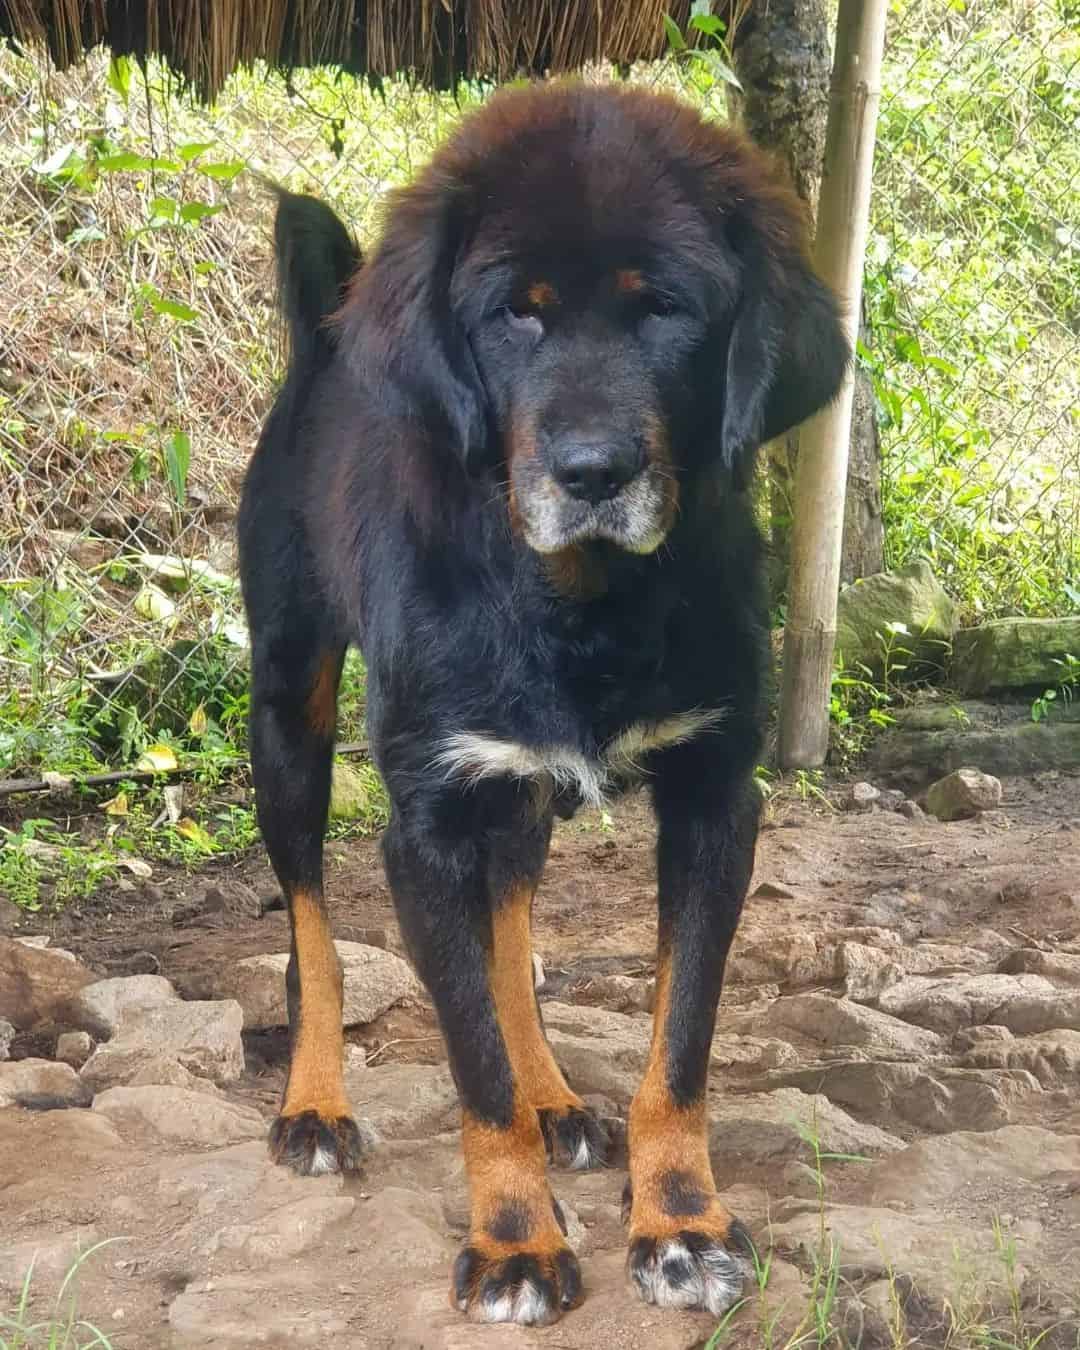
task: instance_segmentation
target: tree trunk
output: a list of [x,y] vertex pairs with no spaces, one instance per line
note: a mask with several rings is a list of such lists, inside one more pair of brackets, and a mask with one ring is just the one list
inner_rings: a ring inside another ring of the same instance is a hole
[[[884,570],[884,535],[882,514],[880,442],[871,377],[858,367],[855,373],[848,465],[840,578],[843,585]],[[859,338],[866,346],[869,342],[869,330],[865,327],[865,304]]]
[[[806,202],[811,223],[816,222],[826,125],[831,64],[828,0],[758,0],[738,26],[733,56],[744,94],[733,103],[747,132],[758,144],[780,156],[800,197]],[[878,440],[871,384],[863,372],[857,371],[843,577],[845,581],[881,570],[883,565]],[[778,598],[787,593],[793,496],[798,447],[797,430],[767,445],[764,465],[766,508],[773,559],[773,595]]]

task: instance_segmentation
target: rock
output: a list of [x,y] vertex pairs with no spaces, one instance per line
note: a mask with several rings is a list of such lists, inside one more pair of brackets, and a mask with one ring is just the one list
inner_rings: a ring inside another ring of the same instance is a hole
[[819,1189],[819,1172],[813,1167],[801,1161],[790,1161],[783,1166],[780,1175],[781,1189],[784,1195],[805,1198],[817,1196]]
[[984,1044],[1012,1042],[1015,1038],[1008,1028],[990,1024],[961,1029],[954,1034],[951,1047],[956,1051],[962,1053]]
[[400,1187],[389,1186],[370,1197],[363,1205],[362,1221],[351,1229],[347,1241],[347,1251],[360,1254],[361,1264],[376,1260],[387,1263],[388,1268],[409,1272],[442,1271],[454,1257],[455,1245],[443,1234],[444,1224],[441,1206],[435,1197],[425,1193]]
[[892,1015],[942,1033],[953,1033],[962,1027],[985,1023],[1004,1026],[1019,1036],[1062,1028],[1080,1029],[1080,991],[1058,991],[1049,981],[1038,975],[987,974],[983,975],[958,975],[947,978],[911,976],[885,990],[879,998],[879,1009]]
[[861,1006],[845,998],[838,999],[822,994],[807,993],[781,998],[771,1005],[761,1020],[762,1030],[776,1034],[795,1032],[821,1044],[859,1046],[894,1055],[921,1057],[941,1052],[944,1040],[934,1032],[915,1027],[887,1014]]
[[0,1061],[4,1061],[8,1059],[11,1044],[15,1037],[16,1033],[16,1028],[8,1021],[0,1018]]
[[910,821],[917,823],[927,819],[926,814],[916,801],[908,799],[904,799],[896,808],[899,814]]
[[908,634],[898,636],[893,643],[894,663],[906,665],[906,677],[942,668],[957,625],[957,607],[937,581],[927,561],[918,561],[891,573],[879,573],[862,579],[842,590],[838,599],[836,649],[838,657],[848,669],[861,662],[879,676],[883,672],[884,650],[882,638],[891,622],[904,624]]
[[845,801],[846,808],[856,812],[868,812],[881,803],[882,793],[869,782],[859,781],[851,785]]
[[784,1086],[817,1091],[866,1118],[892,1125],[900,1120],[924,1130],[943,1132],[958,1129],[993,1129],[1010,1122],[1010,1101],[1040,1089],[1037,1080],[1028,1072],[1000,1074],[965,1068],[936,1067],[931,1071],[915,1063],[870,1061],[855,1059],[776,1071],[754,1086]]
[[224,1253],[247,1260],[258,1266],[271,1261],[296,1257],[321,1243],[328,1231],[352,1217],[357,1201],[350,1195],[313,1195],[276,1209],[256,1223],[234,1225],[221,1229],[202,1249],[207,1256]]
[[796,899],[795,892],[788,887],[769,881],[763,881],[754,889],[749,898],[754,899]]
[[176,999],[178,995],[170,981],[158,975],[144,974],[100,980],[81,989],[68,1003],[65,1013],[66,1019],[100,1039],[107,1040],[115,1034],[125,1009],[133,1010]]
[[864,1002],[874,1002],[883,990],[903,978],[905,971],[898,959],[899,951],[872,947],[853,942],[842,942],[838,949],[838,959],[839,971],[844,981],[844,991],[848,998]]
[[17,933],[27,916],[26,912],[13,902],[0,895],[0,935]]
[[41,1059],[27,1058],[18,1061],[0,1063],[0,1107],[19,1106],[47,1109],[90,1106],[90,1092],[69,1065]]
[[1013,952],[1001,962],[998,968],[1000,972],[1013,974],[1028,973],[1040,975],[1060,984],[1080,986],[1080,955],[1060,952],[1046,952],[1036,949],[1027,948]]
[[1060,701],[1051,721],[1035,724],[1030,717],[1030,704],[1009,705],[968,700],[958,705],[917,706],[894,709],[895,725],[873,741],[866,767],[873,774],[916,790],[962,766],[972,763],[999,777],[1023,776],[1051,769],[1070,770],[1080,765],[1080,719],[1080,710],[1063,710]]
[[81,1068],[94,1049],[94,1042],[90,1035],[83,1031],[61,1033],[57,1040],[55,1058],[77,1070]]
[[241,1031],[243,1015],[239,1004],[232,1000],[193,1002],[175,1000],[138,1008],[128,1008],[121,1013],[118,1027],[111,1041],[98,1046],[81,1071],[84,1080],[96,1090],[129,1082],[150,1060],[163,1058],[176,1060],[192,1073],[219,1083],[233,1082],[245,1069]]
[[[78,1227],[60,1234],[22,1242],[0,1249],[0,1288],[19,1292],[30,1275],[37,1290],[44,1285],[59,1286],[72,1267],[99,1239],[97,1228],[91,1225]],[[18,1348],[20,1341],[0,1340],[0,1346]],[[5,1323],[3,1332],[10,1330]],[[62,1345],[60,1341],[54,1341],[54,1345]]]
[[259,895],[252,887],[241,881],[234,879],[222,879],[216,884],[206,889],[204,896],[204,909],[210,912],[223,912],[238,918],[251,919],[260,919],[264,911],[264,905]]
[[[421,994],[421,986],[408,964],[394,953],[364,944],[339,941],[335,944],[342,962],[344,981],[343,1021],[346,1026],[369,1023],[403,999]],[[235,998],[243,1010],[244,1028],[249,1031],[288,1025],[285,976],[289,958],[287,952],[254,956],[214,970],[198,983],[198,992],[204,997]]]
[[1062,681],[1062,668],[1054,663],[1069,653],[1080,652],[1080,615],[1062,618],[1006,618],[987,621],[975,628],[961,630],[955,637],[951,674],[958,688],[969,694],[979,694],[1038,686],[1055,687]]
[[543,959],[538,953],[533,952],[532,957],[534,989],[537,993],[543,990],[546,985],[546,977]]
[[741,983],[784,982],[796,985],[826,982],[834,978],[838,970],[835,946],[827,943],[820,945],[813,934],[797,931],[776,934],[764,941],[736,940],[727,968],[729,979]]
[[371,815],[378,805],[380,787],[370,772],[366,774],[355,766],[336,758],[333,763],[331,794],[329,806],[329,819],[334,820],[351,820]]
[[404,1064],[386,1064],[364,1068],[354,1091],[350,1074],[346,1082],[358,1113],[367,1119],[383,1139],[420,1139],[439,1132],[456,1128],[460,1122],[459,1099],[449,1069],[444,1065]]
[[349,1299],[326,1297],[334,1291],[319,1288],[309,1271],[291,1272],[286,1267],[255,1278],[251,1272],[192,1281],[169,1305],[170,1346],[185,1350],[207,1347],[293,1347],[297,1346],[344,1347],[359,1343],[354,1334],[355,1296]]
[[221,1092],[217,1085],[208,1079],[195,1076],[177,1060],[164,1055],[151,1055],[144,1057],[140,1056],[134,1064],[134,1072],[124,1085],[134,1087],[157,1085],[178,1087],[215,1095]]
[[980,1040],[965,1050],[960,1061],[964,1066],[985,1069],[1028,1071],[1045,1089],[1074,1085],[1080,1081],[1080,1031],[1064,1029],[1018,1038]]
[[[944,1219],[936,1204],[927,1212],[908,1214],[880,1205],[826,1205],[823,1220],[815,1201],[795,1201],[772,1220],[771,1234],[776,1249],[810,1265],[819,1250],[823,1222],[827,1239],[838,1246],[841,1286],[851,1280],[860,1285],[872,1279],[911,1279],[924,1296],[955,1296],[956,1270],[964,1271],[964,1296],[974,1302],[987,1287],[1001,1283],[1001,1262],[989,1213],[983,1223]],[[1036,1243],[1041,1233],[1040,1224],[1030,1221],[1018,1224],[1013,1231],[1025,1250]]]
[[251,1108],[178,1087],[153,1085],[134,1087],[114,1087],[97,1094],[93,1102],[93,1110],[104,1115],[122,1130],[148,1129],[162,1137],[185,1144],[220,1145],[261,1137],[265,1134],[267,1126],[260,1114]]
[[160,974],[161,968],[161,962],[155,954],[145,949],[132,952],[120,962],[112,968],[126,975]]
[[651,1039],[651,1018],[642,1014],[619,1013],[599,1008],[586,1008],[553,1001],[543,1004],[543,1014],[549,1042],[572,1088],[580,1094],[598,1094],[610,1098],[621,1106],[627,1105],[635,1092],[645,1065]]
[[164,1207],[192,1206],[198,1215],[213,1218],[223,1216],[252,1221],[259,1215],[315,1195],[326,1196],[342,1194],[347,1184],[340,1173],[311,1177],[300,1177],[290,1169],[275,1164],[270,1160],[265,1140],[260,1139],[216,1149],[209,1153],[185,1154],[161,1161],[156,1197]]
[[972,817],[983,811],[996,809],[1002,801],[1002,789],[1000,780],[972,766],[958,769],[932,784],[926,795],[926,810],[941,821],[948,822]]
[[1010,1125],[990,1132],[960,1132],[916,1142],[884,1163],[874,1164],[864,1176],[866,1193],[874,1203],[937,1206],[974,1185],[982,1189],[1004,1188],[1020,1182],[1038,1182],[1060,1175],[1080,1172],[1080,1136],[1059,1134],[1037,1126]]
[[598,1005],[620,1012],[647,1012],[651,1010],[655,994],[655,982],[620,974],[593,976],[587,984],[575,993],[575,1001],[588,1005]]
[[714,1094],[711,1102],[710,1151],[717,1177],[736,1175],[747,1165],[773,1166],[786,1160],[812,1160],[813,1152],[808,1136],[815,1132],[823,1152],[861,1155],[892,1152],[904,1147],[900,1139],[880,1128],[857,1121],[825,1096],[787,1087],[768,1092],[741,1095]]
[[28,945],[20,939],[0,937],[0,1016],[20,1030],[29,1029],[40,1021],[54,1018],[69,999],[85,986],[96,981],[98,977],[85,966],[54,951]]

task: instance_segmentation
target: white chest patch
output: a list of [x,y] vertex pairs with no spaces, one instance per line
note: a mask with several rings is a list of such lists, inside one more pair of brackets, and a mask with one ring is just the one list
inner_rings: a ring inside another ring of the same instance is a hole
[[720,724],[727,715],[725,709],[695,710],[650,723],[635,723],[621,732],[593,758],[572,747],[563,745],[530,746],[500,739],[486,733],[460,732],[447,738],[435,760],[449,778],[459,778],[470,784],[498,776],[535,781],[557,791],[575,791],[587,805],[599,807],[615,784],[644,775],[642,759],[651,751],[687,742],[705,730]]

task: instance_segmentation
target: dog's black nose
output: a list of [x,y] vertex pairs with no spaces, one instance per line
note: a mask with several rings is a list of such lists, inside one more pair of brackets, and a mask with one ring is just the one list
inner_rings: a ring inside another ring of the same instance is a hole
[[600,440],[575,439],[566,441],[553,449],[550,457],[553,478],[571,497],[594,505],[613,497],[640,472],[644,465],[640,447],[632,443],[616,444]]

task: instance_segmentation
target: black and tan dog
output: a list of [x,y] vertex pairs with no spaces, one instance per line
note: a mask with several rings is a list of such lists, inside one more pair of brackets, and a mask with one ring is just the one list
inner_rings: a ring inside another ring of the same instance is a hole
[[356,1168],[361,1149],[342,1079],[341,979],[322,890],[322,860],[339,676],[347,643],[360,643],[367,663],[369,741],[393,803],[383,851],[402,931],[437,1009],[464,1112],[463,1141],[471,1194],[471,1234],[452,1275],[454,1301],[477,1319],[546,1323],[581,1298],[581,1279],[546,1178],[546,1156],[574,1168],[601,1162],[606,1139],[552,1058],[532,989],[530,917],[554,818],[644,778],[658,815],[659,924],[655,1031],[646,1074],[630,1110],[630,1275],[646,1301],[721,1311],[738,1295],[746,1237],[718,1200],[707,1149],[706,1074],[723,969],[751,872],[757,826],[756,762],[766,644],[761,555],[747,494],[755,448],[829,401],[849,359],[832,299],[808,267],[801,208],[748,143],[671,99],[626,89],[565,85],[504,92],[466,122],[411,186],[393,196],[380,245],[364,267],[343,226],[314,199],[282,195],[276,220],[278,258],[293,347],[292,365],[248,474],[240,522],[242,573],[252,641],[252,754],[261,831],[289,902],[293,939],[287,978],[292,1045],[287,1090],[270,1138],[274,1157],[304,1173]]

